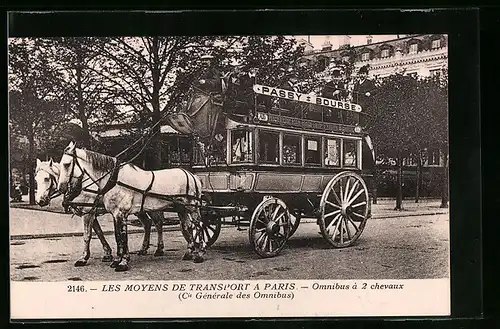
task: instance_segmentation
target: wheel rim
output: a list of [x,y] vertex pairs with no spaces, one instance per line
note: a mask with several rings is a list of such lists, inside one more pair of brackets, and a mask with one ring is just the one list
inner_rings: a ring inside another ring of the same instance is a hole
[[364,229],[368,218],[369,204],[370,201],[366,184],[360,176],[354,173],[348,172],[343,172],[334,177],[328,184],[325,189],[320,204],[320,218],[319,222],[321,231],[325,239],[331,244],[336,247],[347,247],[352,245],[359,237]]
[[277,255],[284,247],[289,236],[291,223],[290,220],[290,214],[284,202],[276,198],[271,198],[261,202],[256,208],[251,219],[249,234],[250,243],[257,254],[262,257],[272,257]]
[[297,230],[300,223],[301,217],[301,216],[300,212],[294,212],[290,217],[291,224],[291,228],[289,233],[289,237],[293,236],[293,235],[296,231]]
[[202,231],[202,236],[205,242],[207,247],[212,246],[216,241],[220,233],[221,227],[221,219],[216,215],[207,215],[202,217],[201,227]]

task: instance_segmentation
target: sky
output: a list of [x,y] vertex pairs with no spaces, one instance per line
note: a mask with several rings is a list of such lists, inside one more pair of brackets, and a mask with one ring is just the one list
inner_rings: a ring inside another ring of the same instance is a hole
[[[311,35],[310,40],[315,50],[320,49],[326,38],[328,37],[333,49],[339,48],[344,36],[340,35]],[[366,39],[367,35],[350,35],[350,44],[353,46],[357,46],[361,45],[366,44]],[[397,38],[397,35],[372,35],[372,43],[395,39]],[[298,39],[303,38],[307,40],[308,35],[295,35],[294,38]]]

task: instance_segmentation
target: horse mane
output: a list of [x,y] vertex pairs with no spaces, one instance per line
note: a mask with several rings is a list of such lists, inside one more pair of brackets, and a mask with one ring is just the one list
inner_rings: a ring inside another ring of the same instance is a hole
[[107,155],[84,149],[86,150],[82,150],[86,155],[87,159],[92,165],[95,170],[103,172],[107,172],[112,170],[115,166],[116,162],[116,158]]

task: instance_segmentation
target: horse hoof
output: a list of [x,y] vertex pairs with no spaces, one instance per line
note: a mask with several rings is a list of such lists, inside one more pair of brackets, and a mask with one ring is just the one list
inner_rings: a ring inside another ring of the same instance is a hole
[[116,268],[118,266],[119,262],[120,261],[114,260],[113,260],[110,265],[111,268]]
[[137,254],[143,256],[143,255],[147,255],[147,250],[142,250],[142,249],[138,251]]
[[198,255],[194,257],[193,262],[196,263],[202,263],[204,260],[202,256],[201,256]]
[[128,270],[128,265],[120,264],[118,264],[115,269],[115,272],[123,272]]
[[163,256],[164,255],[164,251],[162,250],[156,250],[154,254],[155,257]]
[[86,265],[87,263],[87,261],[85,260],[80,259],[76,261],[74,265],[76,267],[81,267]]
[[103,255],[102,262],[111,262],[113,261],[113,257],[110,255],[105,255],[104,257]]
[[191,260],[193,259],[193,255],[191,253],[187,252],[186,252],[183,257],[182,260]]

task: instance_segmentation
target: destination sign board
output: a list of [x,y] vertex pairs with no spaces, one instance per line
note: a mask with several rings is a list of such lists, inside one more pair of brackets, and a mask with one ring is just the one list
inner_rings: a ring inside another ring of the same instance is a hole
[[350,111],[358,112],[362,112],[362,107],[358,104],[336,100],[331,99],[308,94],[304,94],[296,92],[268,86],[256,84],[253,87],[254,92],[259,94],[291,100],[296,101],[319,105],[339,109]]

